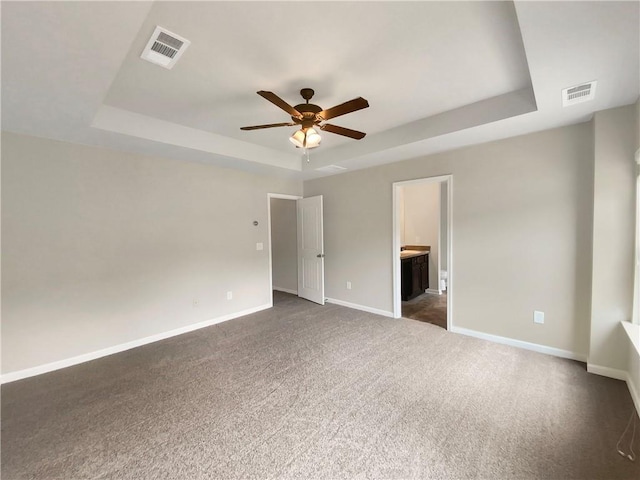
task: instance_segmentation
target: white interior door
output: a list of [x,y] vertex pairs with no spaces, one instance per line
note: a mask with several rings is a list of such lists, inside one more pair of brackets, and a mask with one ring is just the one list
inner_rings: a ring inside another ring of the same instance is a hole
[[319,304],[324,305],[324,261],[323,238],[323,207],[322,196],[316,196],[297,200],[297,231],[298,253],[298,296]]

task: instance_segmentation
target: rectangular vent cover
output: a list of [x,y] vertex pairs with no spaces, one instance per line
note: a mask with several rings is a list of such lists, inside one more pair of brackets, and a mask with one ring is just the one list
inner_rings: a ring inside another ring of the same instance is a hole
[[317,171],[334,173],[339,172],[346,170],[346,169],[347,168],[336,165],[330,165],[322,167],[316,168]]
[[172,68],[183,53],[190,44],[189,41],[161,27],[157,26],[154,31],[141,56],[141,58],[150,62],[161,66],[168,69]]
[[563,107],[585,102],[594,99],[597,81],[594,81],[586,83],[567,88],[562,90],[562,97]]

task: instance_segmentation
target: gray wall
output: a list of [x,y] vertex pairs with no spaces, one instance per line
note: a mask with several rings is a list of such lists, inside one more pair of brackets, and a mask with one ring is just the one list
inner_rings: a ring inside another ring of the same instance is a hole
[[[305,182],[305,196],[323,194],[325,199],[326,296],[391,312],[392,308],[392,182],[449,174],[453,174],[453,271],[449,268],[452,281],[454,325],[474,330],[549,346],[581,354],[587,354],[589,340],[593,167],[592,124],[585,123],[401,162]],[[532,322],[533,309],[546,312],[546,323],[538,326]],[[348,291],[343,287],[347,279],[352,280],[354,289]]]
[[591,329],[589,359],[590,364],[625,370],[627,361],[627,343],[620,321],[630,321],[632,316],[634,264],[636,167],[634,157],[636,145],[635,107],[629,106],[596,113],[593,121],[594,137],[594,169],[595,175],[593,200],[593,279],[591,305]]
[[[206,166],[2,133],[2,372],[10,372],[64,359],[267,304],[271,295],[268,289],[268,251],[255,251],[255,242],[267,243],[267,192],[301,195],[301,183]],[[638,373],[638,358],[628,351],[617,321],[630,318],[633,247],[634,170],[632,156],[640,141],[638,105],[596,113],[595,121],[306,182],[305,195],[325,194],[326,296],[392,312],[392,182],[453,173],[453,309],[455,326],[587,354],[592,364]],[[546,311],[546,325],[533,325],[533,309]],[[234,300],[224,298],[227,290],[234,291]],[[353,290],[344,289],[346,279],[352,281]]]
[[[8,133],[2,133],[2,369],[5,373],[54,362],[270,303],[268,250],[256,251],[256,242],[267,244],[267,192],[300,195],[302,186],[300,182],[253,175],[238,171],[71,144]],[[226,300],[226,291],[233,291],[233,300]]]
[[294,200],[271,198],[271,223],[272,257],[273,288],[277,290],[293,291],[297,292],[297,216],[296,201]]

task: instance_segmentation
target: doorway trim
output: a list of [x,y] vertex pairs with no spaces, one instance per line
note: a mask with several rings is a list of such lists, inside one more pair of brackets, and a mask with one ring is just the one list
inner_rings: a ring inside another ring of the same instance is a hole
[[273,198],[277,199],[294,200],[296,201],[303,198],[302,196],[290,195],[286,194],[268,193],[267,196],[267,217],[268,239],[269,275],[269,285],[270,307],[273,307],[273,276],[272,243],[271,206],[271,199]]
[[[400,318],[402,313],[401,306],[401,264],[399,252],[401,247],[400,220],[398,213],[399,205],[399,192],[401,187],[424,183],[447,183],[447,233],[446,237],[447,247],[447,270],[448,274],[447,285],[447,330],[451,332],[453,327],[452,318],[453,278],[453,251],[452,247],[453,229],[452,218],[453,178],[452,174],[438,176],[422,178],[405,181],[395,182],[392,185],[392,218],[393,226],[392,230],[393,234],[392,245],[393,275],[393,318]],[[438,283],[440,280],[440,272],[438,272]]]

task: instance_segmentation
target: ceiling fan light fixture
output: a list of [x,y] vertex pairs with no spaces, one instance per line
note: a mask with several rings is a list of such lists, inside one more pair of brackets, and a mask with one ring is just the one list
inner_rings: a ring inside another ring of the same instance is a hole
[[321,137],[314,128],[308,128],[306,129],[301,129],[296,131],[289,139],[296,147],[308,149],[318,147],[321,141]]
[[313,148],[318,147],[321,141],[321,137],[317,132],[316,130],[312,128],[308,128],[306,132],[306,148]]
[[297,130],[289,139],[295,146],[301,148],[305,148],[305,133],[301,130]]

